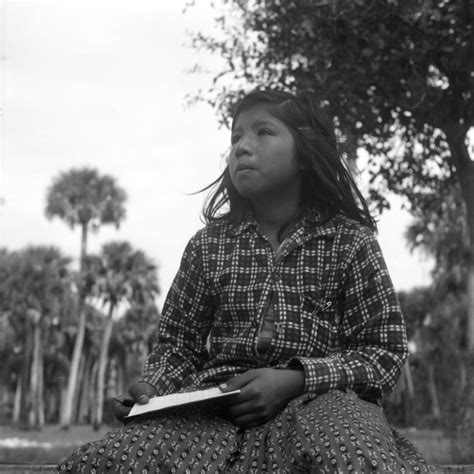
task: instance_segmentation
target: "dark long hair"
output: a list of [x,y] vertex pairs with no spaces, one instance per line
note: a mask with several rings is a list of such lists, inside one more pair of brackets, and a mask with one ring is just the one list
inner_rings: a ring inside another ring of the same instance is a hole
[[[302,185],[301,208],[314,208],[328,218],[340,212],[375,230],[376,223],[344,160],[338,151],[336,138],[333,125],[319,107],[306,95],[299,95],[273,90],[254,90],[246,95],[237,105],[233,114],[232,130],[241,112],[256,105],[264,105],[271,114],[286,125],[292,134],[296,144],[296,156],[302,165]],[[240,195],[231,181],[228,165],[220,177],[201,191],[212,189],[203,208],[203,217],[206,223],[213,223],[224,219],[234,224],[239,224],[251,208],[249,200]]]

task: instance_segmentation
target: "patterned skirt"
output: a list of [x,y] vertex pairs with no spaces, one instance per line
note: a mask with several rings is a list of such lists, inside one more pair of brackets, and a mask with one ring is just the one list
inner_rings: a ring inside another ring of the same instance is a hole
[[270,422],[251,428],[240,428],[222,418],[213,415],[211,411],[196,407],[184,409],[141,422],[135,421],[118,430],[108,433],[104,439],[84,445],[58,466],[60,472],[79,472],[91,474],[109,472],[132,473],[267,473],[398,472],[428,472],[428,466],[420,454],[410,443],[389,427],[382,409],[378,405],[361,400],[355,393],[333,390],[323,395],[311,397],[306,394],[294,399]]

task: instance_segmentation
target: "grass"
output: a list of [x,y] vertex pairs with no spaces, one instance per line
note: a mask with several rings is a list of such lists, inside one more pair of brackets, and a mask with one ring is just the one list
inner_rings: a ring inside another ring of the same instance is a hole
[[[62,430],[58,426],[50,425],[45,427],[40,431],[28,431],[8,426],[0,426],[0,463],[56,463],[62,460],[76,448],[87,442],[99,439],[112,428],[105,427],[96,432],[89,426],[73,426],[68,431]],[[455,460],[450,457],[450,443],[439,430],[412,430],[400,430],[404,436],[414,443],[430,463],[437,464],[455,464]]]
[[415,445],[429,463],[436,465],[442,465],[457,464],[451,455],[451,446],[450,439],[445,436],[441,430],[430,430],[426,429],[420,430],[413,428],[411,429],[399,429],[398,431]]
[[75,449],[84,443],[98,439],[104,436],[104,434],[112,428],[108,427],[95,431],[89,426],[73,426],[68,430],[62,430],[59,426],[49,425],[40,430],[30,431],[24,430],[9,426],[2,426],[0,429],[0,462],[7,463],[16,463],[20,462],[37,463],[56,463],[63,459]]

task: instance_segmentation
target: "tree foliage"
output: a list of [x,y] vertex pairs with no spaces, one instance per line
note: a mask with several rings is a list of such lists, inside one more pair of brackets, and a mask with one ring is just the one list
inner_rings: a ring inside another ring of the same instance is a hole
[[91,290],[91,296],[96,296],[105,304],[116,306],[124,301],[136,304],[144,304],[158,294],[159,290],[156,271],[157,267],[145,253],[140,250],[136,250],[126,241],[108,243],[103,246],[100,255],[88,257],[88,264],[91,268],[91,273],[95,281]]
[[384,192],[387,188],[405,195],[413,205],[422,205],[424,192],[442,188],[452,183],[456,160],[451,160],[446,136],[461,136],[463,142],[469,129],[474,125],[473,86],[474,53],[472,43],[473,1],[397,0],[382,2],[374,0],[289,1],[271,0],[225,0],[215,3],[217,32],[210,36],[195,32],[192,42],[196,48],[208,50],[224,58],[227,69],[216,76],[209,91],[200,93],[199,97],[215,105],[223,122],[228,121],[233,105],[243,90],[264,85],[310,93],[326,108],[346,137],[354,137],[357,144],[367,149],[373,158],[371,170],[373,183],[372,196],[382,208],[388,204]]
[[418,249],[433,257],[435,261],[433,273],[433,284],[439,294],[445,295],[449,293],[460,299],[464,297],[466,284],[468,277],[470,245],[466,214],[466,206],[462,198],[459,184],[455,183],[452,188],[441,193],[426,196],[423,210],[418,209],[412,211],[414,219],[406,231],[406,236],[409,246],[413,250]]
[[91,230],[97,231],[102,224],[113,224],[118,227],[120,223],[125,217],[126,212],[124,206],[126,199],[126,194],[124,190],[117,186],[115,179],[108,175],[99,175],[97,170],[89,168],[73,169],[62,173],[55,178],[47,193],[47,202],[45,213],[48,218],[57,217],[64,221],[72,228],[78,225],[87,225]]

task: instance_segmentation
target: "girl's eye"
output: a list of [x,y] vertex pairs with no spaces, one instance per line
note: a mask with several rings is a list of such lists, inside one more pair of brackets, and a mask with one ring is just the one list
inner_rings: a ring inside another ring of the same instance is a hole
[[236,135],[235,136],[231,136],[231,145],[233,145],[237,143],[240,139],[240,136]]
[[273,135],[272,131],[268,129],[261,129],[258,131],[258,135],[260,136],[269,135]]

